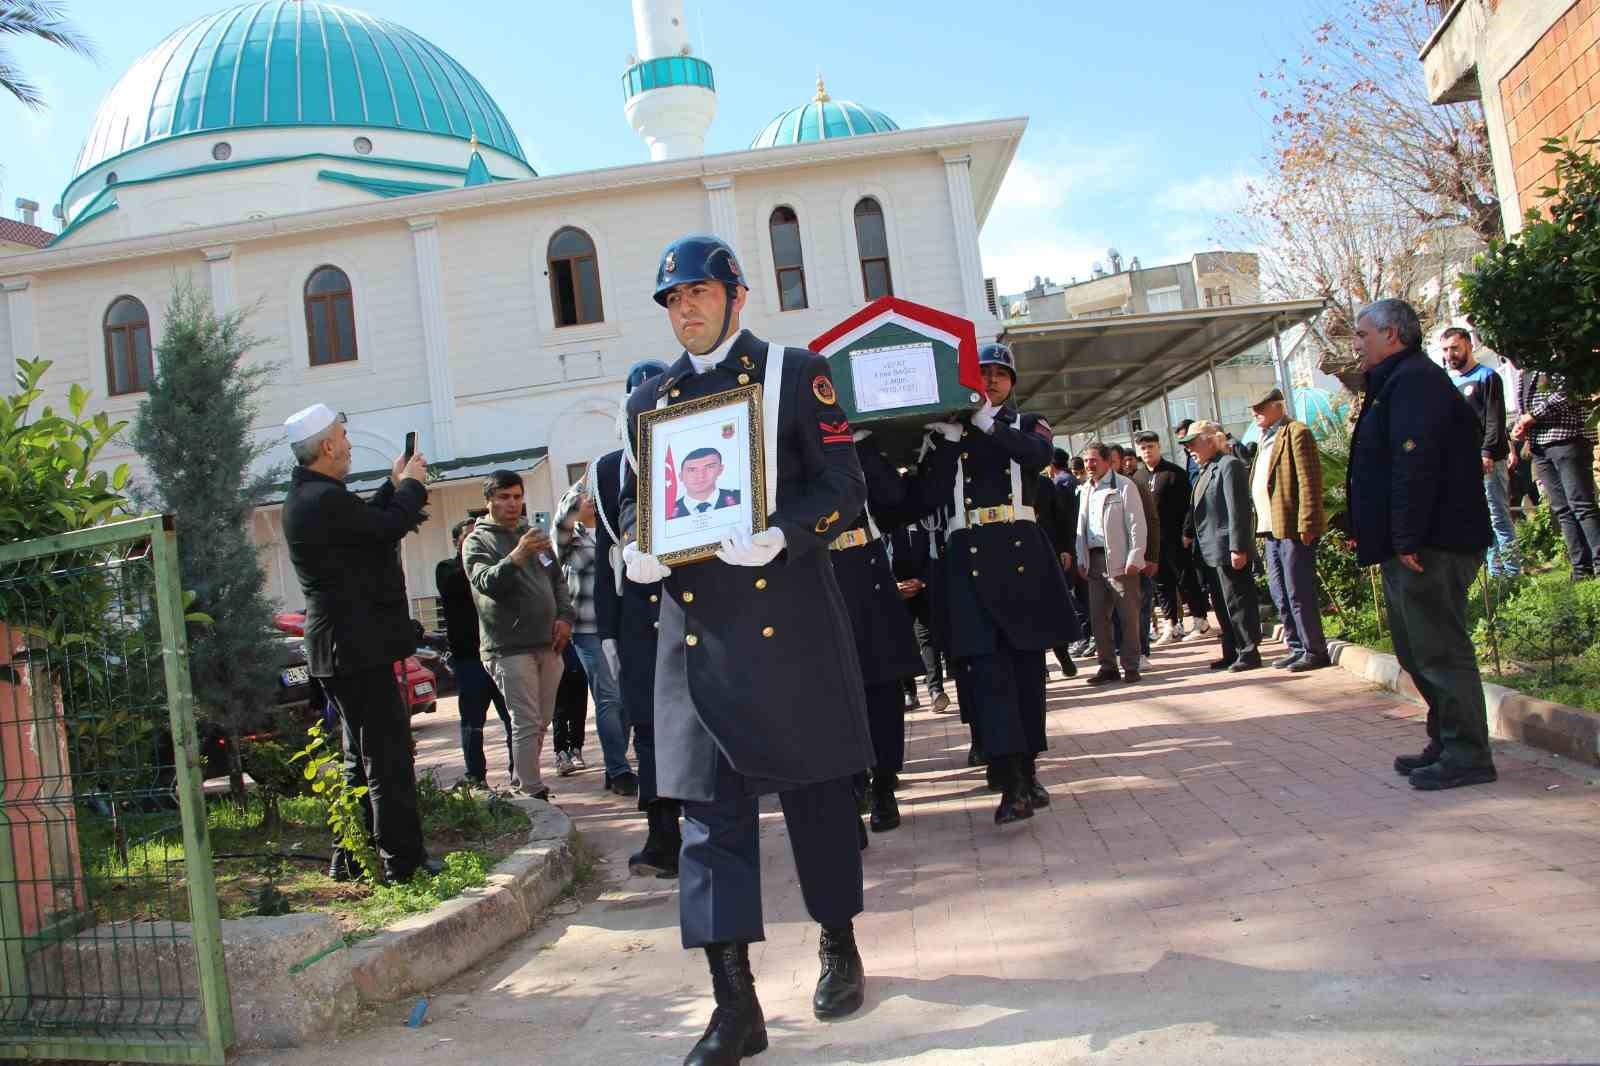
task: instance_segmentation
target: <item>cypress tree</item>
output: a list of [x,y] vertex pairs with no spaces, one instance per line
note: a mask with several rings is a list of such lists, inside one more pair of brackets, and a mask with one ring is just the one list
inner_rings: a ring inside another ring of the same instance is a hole
[[273,605],[265,593],[265,576],[249,533],[254,508],[282,476],[281,469],[252,474],[252,468],[271,446],[258,442],[251,429],[258,414],[258,397],[273,367],[246,364],[246,355],[258,341],[243,328],[244,312],[216,316],[207,297],[186,283],[177,289],[167,310],[154,379],[133,423],[132,443],[146,465],[146,475],[131,495],[144,508],[175,515],[183,585],[196,596],[189,609],[209,616],[209,623],[189,625],[191,675],[198,716],[220,727],[227,739],[230,784],[236,800],[245,796],[240,740],[275,706],[281,635],[273,626]]

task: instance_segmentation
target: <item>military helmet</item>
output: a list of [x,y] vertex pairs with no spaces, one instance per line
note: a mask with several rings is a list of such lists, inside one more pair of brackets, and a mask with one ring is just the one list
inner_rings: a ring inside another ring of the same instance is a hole
[[647,359],[636,362],[628,371],[625,380],[625,392],[630,393],[651,378],[667,371],[667,365],[660,360]]
[[675,240],[664,250],[658,269],[654,294],[655,301],[665,307],[668,292],[677,285],[705,281],[721,282],[730,288],[730,298],[734,286],[749,287],[735,256],[728,244],[716,236],[707,234],[693,234]]
[[978,364],[980,368],[987,365],[1000,365],[1009,371],[1013,382],[1017,380],[1017,373],[1014,355],[1007,345],[995,341],[984,345],[979,349]]

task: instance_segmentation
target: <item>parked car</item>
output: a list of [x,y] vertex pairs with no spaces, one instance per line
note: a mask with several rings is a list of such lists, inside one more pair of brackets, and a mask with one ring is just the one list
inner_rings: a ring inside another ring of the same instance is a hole
[[[394,671],[397,685],[401,687],[402,697],[412,715],[435,712],[438,695],[436,675],[413,655],[395,664]],[[290,705],[301,702],[310,702],[318,686],[314,686],[305,661],[301,641],[296,639],[292,641],[295,653],[293,661],[285,665],[279,676],[280,705]],[[280,613],[274,617],[275,627],[292,638],[303,638],[305,617],[303,613]]]

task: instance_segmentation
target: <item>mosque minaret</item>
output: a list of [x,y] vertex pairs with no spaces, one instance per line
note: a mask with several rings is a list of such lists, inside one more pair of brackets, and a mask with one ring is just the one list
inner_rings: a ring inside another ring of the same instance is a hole
[[706,133],[716,113],[716,94],[711,65],[692,54],[682,0],[631,0],[637,52],[623,78],[626,99],[624,113],[631,126],[650,148],[651,159],[657,161],[703,155]]

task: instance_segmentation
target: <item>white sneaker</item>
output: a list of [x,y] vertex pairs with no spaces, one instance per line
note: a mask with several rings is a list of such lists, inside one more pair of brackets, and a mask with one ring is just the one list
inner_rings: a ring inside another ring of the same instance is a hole
[[1198,625],[1194,626],[1189,633],[1181,638],[1185,642],[1190,642],[1210,637],[1211,629],[1209,622],[1204,619],[1200,619]]
[[572,775],[575,771],[570,753],[563,751],[557,751],[555,760],[558,776],[564,777]]
[[1165,646],[1174,644],[1180,642],[1182,637],[1176,628],[1168,624],[1163,630],[1159,637],[1154,642],[1154,646]]
[[1153,669],[1153,664],[1149,656],[1145,655],[1140,656],[1139,664],[1141,672]]
[[583,757],[581,751],[575,749],[568,753],[569,760],[574,772],[588,769]]

